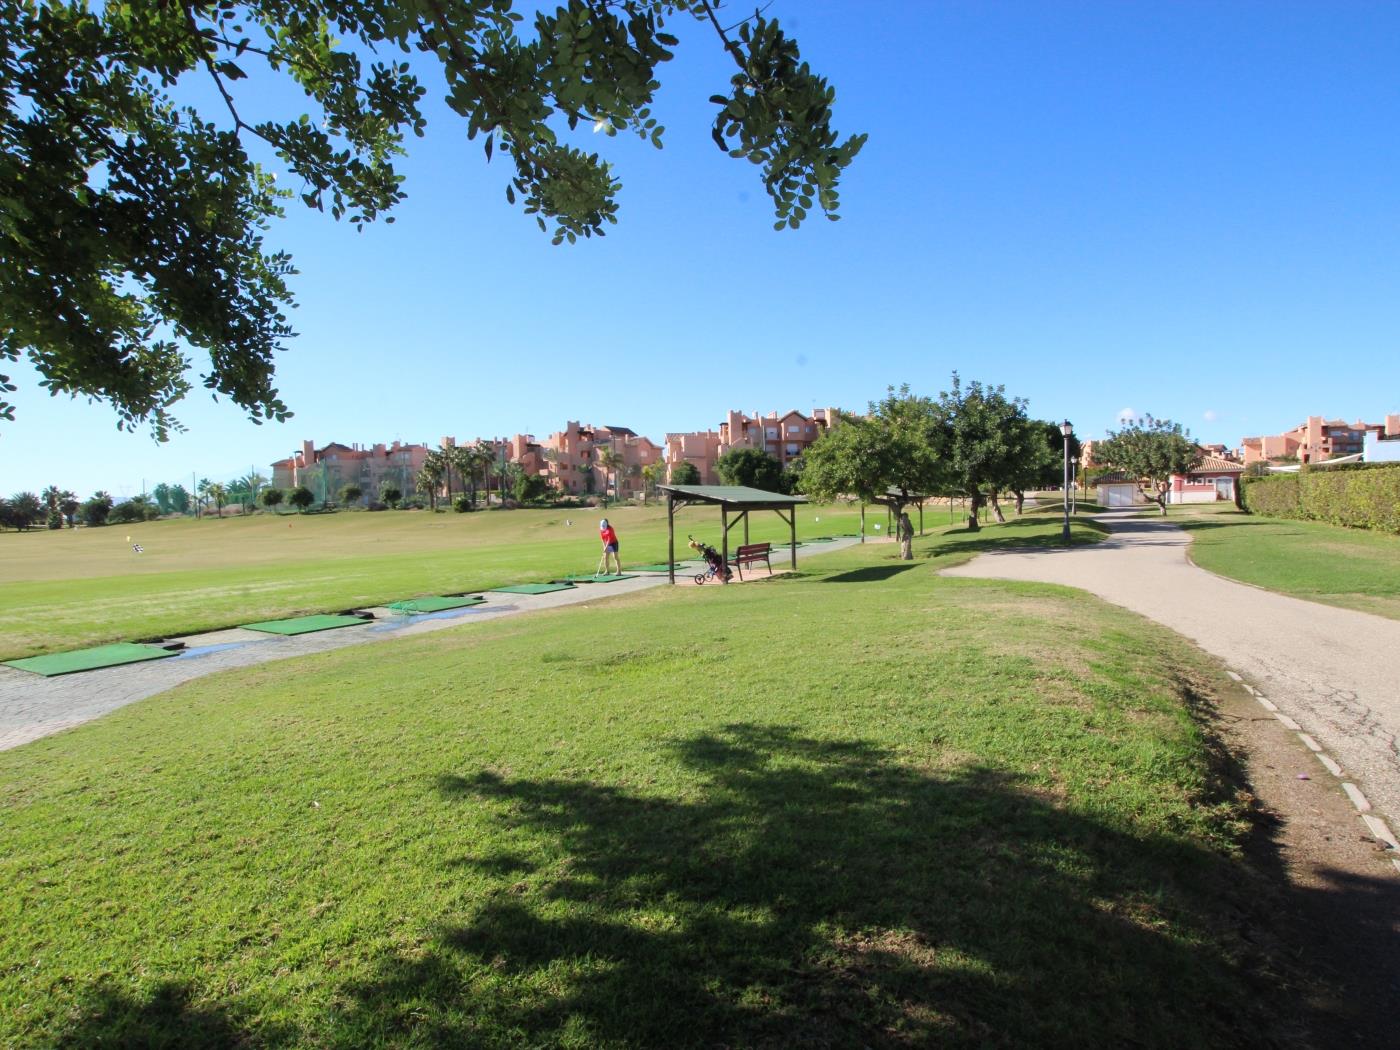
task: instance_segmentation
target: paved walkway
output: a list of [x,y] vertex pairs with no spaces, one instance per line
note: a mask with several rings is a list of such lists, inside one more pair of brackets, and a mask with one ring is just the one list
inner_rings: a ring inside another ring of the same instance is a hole
[[1109,513],[1097,518],[1111,527],[1111,537],[1098,544],[1078,548],[993,552],[946,571],[945,575],[1050,582],[1084,589],[1171,628],[1222,660],[1320,742],[1393,825],[1400,820],[1400,621],[1300,600],[1225,579],[1194,566],[1186,555],[1190,534],[1165,520]]
[[[489,603],[466,609],[404,617],[382,608],[373,610],[377,618],[362,625],[290,637],[270,635],[237,628],[177,639],[187,644],[186,650],[170,658],[50,678],[0,665],[0,751],[85,723],[118,708],[211,673],[355,645],[395,639],[538,610],[584,604],[666,584],[665,574],[642,574],[631,579],[602,584],[587,584],[568,590],[532,595],[485,592]],[[797,552],[799,559],[838,550],[857,542],[853,538],[801,546]],[[775,573],[785,569],[786,551],[775,550],[773,560]],[[692,572],[678,576],[678,584],[692,585]]]

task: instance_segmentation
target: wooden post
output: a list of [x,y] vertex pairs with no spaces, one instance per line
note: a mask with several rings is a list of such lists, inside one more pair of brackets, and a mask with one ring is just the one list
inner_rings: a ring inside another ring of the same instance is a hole
[[746,509],[743,513],[744,535],[744,544],[747,545],[750,543],[749,523],[749,513]]
[[924,522],[923,517],[924,501],[920,500],[918,504],[919,510],[919,534],[922,538],[924,534]]
[[674,521],[674,496],[673,492],[667,492],[668,534],[668,563],[669,581],[672,586],[676,583],[675,570]]
[[791,561],[791,569],[797,570],[796,551],[795,506],[789,509],[789,518],[791,542],[790,549]]
[[721,504],[722,526],[722,557],[725,565],[728,566],[728,534],[729,526],[727,518],[727,509]]
[[862,501],[860,512],[860,543],[865,543],[865,505]]

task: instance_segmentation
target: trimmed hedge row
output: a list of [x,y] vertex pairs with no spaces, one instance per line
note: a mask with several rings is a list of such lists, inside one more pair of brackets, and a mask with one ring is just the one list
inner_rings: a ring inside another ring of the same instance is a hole
[[1301,471],[1293,474],[1243,479],[1243,503],[1248,512],[1278,517],[1321,521],[1338,525],[1400,534],[1400,465],[1376,465],[1365,469],[1333,468]]

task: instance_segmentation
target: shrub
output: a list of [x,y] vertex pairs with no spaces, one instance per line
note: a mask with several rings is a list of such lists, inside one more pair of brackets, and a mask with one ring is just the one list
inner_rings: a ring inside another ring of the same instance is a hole
[[1245,479],[1244,503],[1250,512],[1280,517],[1322,521],[1331,524],[1400,534],[1400,466],[1385,464],[1359,464],[1353,467],[1306,469],[1297,474]]
[[112,523],[119,524],[129,524],[145,521],[145,506],[134,500],[116,505],[111,509],[107,520]]
[[292,490],[287,501],[299,510],[303,512],[312,505],[315,500],[315,496],[309,488],[305,486],[299,486]]
[[465,513],[473,511],[474,507],[472,499],[469,496],[463,495],[456,498],[453,505],[456,512]]

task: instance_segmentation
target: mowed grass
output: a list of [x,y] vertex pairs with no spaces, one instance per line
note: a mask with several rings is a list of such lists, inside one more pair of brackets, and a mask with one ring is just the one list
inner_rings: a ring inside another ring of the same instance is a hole
[[1400,537],[1316,523],[1259,517],[1225,511],[1205,517],[1184,517],[1175,523],[1192,533],[1190,556],[1201,567],[1230,578],[1300,598],[1400,619]]
[[[619,532],[624,566],[665,562],[667,549],[665,508],[618,507],[607,510],[524,510],[469,513],[382,512],[188,519],[90,529],[0,533],[0,660],[118,641],[135,641],[308,613],[333,612],[430,594],[442,594],[595,571],[599,560],[598,519],[606,514]],[[859,530],[858,508],[805,506],[798,511],[799,540]],[[677,514],[677,560],[688,557],[687,531],[719,546],[719,511],[693,507]],[[774,513],[754,513],[749,534],[754,541],[787,539],[788,527]],[[742,525],[731,530],[731,544],[742,542]]]
[[1218,1047],[1290,1045],[1297,1001],[1249,932],[1264,878],[1239,859],[1246,810],[1188,709],[1221,681],[1193,648],[1143,620],[1063,588],[937,577],[951,535],[918,542],[916,563],[892,562],[890,545],[866,545],[807,562],[797,576],[730,588],[669,589],[214,676],[0,757],[0,1045],[427,1047],[1001,1046]]

